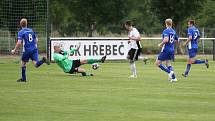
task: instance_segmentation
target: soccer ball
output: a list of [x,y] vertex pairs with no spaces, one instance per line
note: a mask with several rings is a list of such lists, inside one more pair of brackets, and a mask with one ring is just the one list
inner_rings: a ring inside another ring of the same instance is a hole
[[146,57],[143,57],[143,62],[146,64],[148,60],[148,57],[144,56]]
[[92,69],[96,70],[97,69],[99,68],[99,64],[97,63],[93,63],[92,65]]

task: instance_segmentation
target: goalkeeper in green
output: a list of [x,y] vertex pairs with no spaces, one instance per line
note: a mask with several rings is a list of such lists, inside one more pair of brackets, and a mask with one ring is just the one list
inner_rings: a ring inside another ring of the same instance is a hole
[[60,68],[62,68],[65,73],[73,74],[77,73],[81,73],[83,77],[84,76],[93,76],[93,74],[91,74],[87,73],[85,69],[80,67],[81,65],[86,64],[92,64],[98,62],[102,62],[103,64],[106,59],[106,56],[104,56],[100,59],[88,59],[82,60],[76,59],[78,60],[72,60],[68,59],[69,54],[72,54],[80,48],[80,44],[79,46],[76,47],[78,48],[73,48],[69,51],[65,51],[61,50],[60,46],[59,45],[55,45],[54,48],[54,60]]

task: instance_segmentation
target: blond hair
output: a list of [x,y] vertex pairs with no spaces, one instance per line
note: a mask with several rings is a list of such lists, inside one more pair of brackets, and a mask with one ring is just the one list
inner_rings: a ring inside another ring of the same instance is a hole
[[169,18],[165,20],[165,24],[169,26],[172,26],[172,19]]
[[23,18],[20,20],[20,26],[23,27],[27,27],[27,19]]

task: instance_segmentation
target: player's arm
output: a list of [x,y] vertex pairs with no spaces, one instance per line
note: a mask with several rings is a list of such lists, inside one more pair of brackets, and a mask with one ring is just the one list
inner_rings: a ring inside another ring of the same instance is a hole
[[192,36],[190,35],[186,41],[185,41],[183,45],[184,47],[192,40]]
[[35,35],[36,40],[36,44],[38,44],[39,40],[37,35]]
[[188,39],[184,42],[182,46],[185,47],[192,39],[192,30],[190,29],[188,29]]
[[132,34],[132,36],[128,36],[130,40],[140,41],[141,39],[141,37],[138,31],[139,30],[135,30]]
[[141,39],[140,35],[138,36],[134,37],[136,36],[129,36],[130,41],[131,40],[140,41]]
[[180,42],[178,35],[176,33],[175,38],[175,44],[179,45],[179,40]]
[[21,45],[22,40],[18,40],[13,50],[10,51],[12,52],[10,53],[15,54],[16,51]]
[[21,46],[22,38],[22,34],[23,36],[22,32],[18,32],[18,38],[17,36],[18,40],[13,50],[10,51],[12,52],[10,53],[15,54],[16,50]]
[[158,43],[158,47],[161,47],[168,42],[169,38],[168,37],[164,37],[163,41],[159,44]]
[[177,39],[176,41],[175,39],[175,44],[177,44],[178,46],[179,42],[179,39]]
[[68,53],[68,51],[64,50],[61,50],[61,51],[65,57]]
[[71,48],[69,52],[70,54],[74,54],[77,50],[76,48]]
[[69,54],[72,54],[80,49],[81,43],[79,42],[76,46],[76,48],[71,48],[69,52],[71,53]]
[[35,38],[35,44],[38,45],[39,40],[37,35],[34,31],[33,38]]

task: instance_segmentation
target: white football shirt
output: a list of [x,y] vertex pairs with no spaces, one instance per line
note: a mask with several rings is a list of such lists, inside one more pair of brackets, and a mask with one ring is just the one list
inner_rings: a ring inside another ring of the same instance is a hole
[[[129,40],[131,41],[130,46],[130,48],[137,49],[142,48],[141,43],[140,45],[140,41],[133,40]],[[137,29],[133,27],[132,28],[132,29],[128,34],[129,37],[137,37],[135,38],[140,37],[140,35]]]

